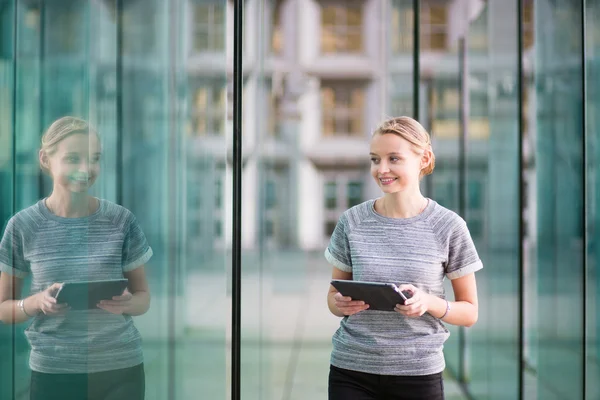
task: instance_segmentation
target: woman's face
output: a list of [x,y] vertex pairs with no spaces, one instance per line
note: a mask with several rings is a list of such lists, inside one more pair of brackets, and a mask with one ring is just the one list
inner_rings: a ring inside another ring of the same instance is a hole
[[418,187],[422,168],[426,165],[426,161],[423,156],[416,153],[412,144],[398,135],[392,134],[377,134],[372,138],[370,147],[371,165],[371,174],[383,192],[387,194],[404,191],[409,188]]
[[53,154],[48,157],[48,161],[50,173],[55,183],[74,193],[81,193],[87,191],[94,183],[99,173],[101,152],[100,145],[97,135],[91,134],[78,133],[70,135],[58,143],[56,150]]

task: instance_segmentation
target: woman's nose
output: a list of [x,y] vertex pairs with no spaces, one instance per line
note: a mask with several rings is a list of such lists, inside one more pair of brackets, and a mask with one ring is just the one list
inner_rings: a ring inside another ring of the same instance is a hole
[[384,173],[389,171],[389,168],[387,164],[388,163],[382,162],[381,161],[378,167],[378,172],[380,173]]
[[90,169],[90,166],[88,162],[86,161],[81,163],[80,164],[78,170],[79,172],[84,173],[88,173]]

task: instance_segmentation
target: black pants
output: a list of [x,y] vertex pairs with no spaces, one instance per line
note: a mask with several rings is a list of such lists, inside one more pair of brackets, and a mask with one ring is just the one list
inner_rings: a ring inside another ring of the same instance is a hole
[[97,373],[83,374],[49,374],[32,371],[30,390],[30,400],[144,400],[145,394],[145,376],[143,364],[134,367]]
[[329,400],[444,400],[444,394],[442,373],[422,376],[398,376],[378,375],[348,370],[330,366],[329,385]]

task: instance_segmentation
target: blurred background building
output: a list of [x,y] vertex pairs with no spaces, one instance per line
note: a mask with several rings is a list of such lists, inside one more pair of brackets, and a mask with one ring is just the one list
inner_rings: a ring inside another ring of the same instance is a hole
[[[249,0],[244,2],[243,48],[242,399],[325,399],[331,336],[340,322],[327,311],[325,297],[332,268],[321,256],[339,216],[345,209],[380,194],[369,176],[368,140],[378,123],[388,116],[416,115],[432,135],[437,162],[434,174],[423,181],[423,193],[465,217],[486,269],[477,274],[480,300],[480,320],[473,329],[452,328],[446,347],[447,399],[600,399],[600,326],[598,214],[599,97],[600,0]],[[135,319],[145,342],[148,399],[222,399],[230,396],[232,180],[233,1],[219,0],[0,0],[0,218],[3,226],[13,214],[49,194],[51,184],[40,172],[37,160],[40,136],[53,120],[68,114],[87,118],[99,129],[104,148],[102,173],[93,194],[124,205],[136,214],[156,254],[147,267],[153,295],[151,312]],[[24,326],[0,326],[0,399],[27,399],[29,376]]]

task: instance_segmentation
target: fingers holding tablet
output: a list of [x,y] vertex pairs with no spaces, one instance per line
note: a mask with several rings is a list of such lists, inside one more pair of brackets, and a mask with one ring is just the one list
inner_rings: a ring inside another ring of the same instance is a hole
[[45,314],[46,315],[59,315],[64,313],[70,309],[67,303],[60,303],[56,298],[57,295],[63,287],[63,283],[54,283],[45,290],[37,294],[36,301],[36,310]]
[[369,305],[363,301],[359,300],[354,300],[348,296],[344,296],[339,292],[334,295],[335,306],[345,315],[348,316],[352,315],[369,308]]

